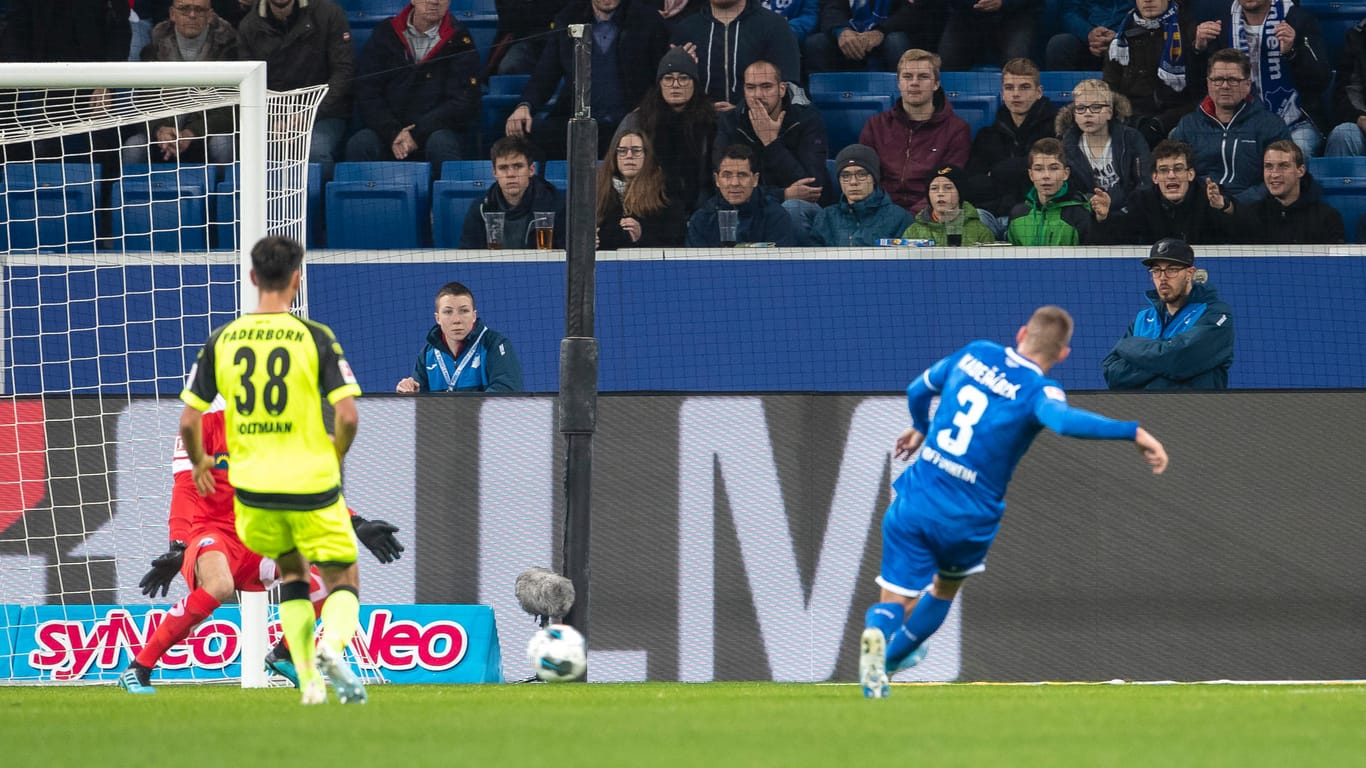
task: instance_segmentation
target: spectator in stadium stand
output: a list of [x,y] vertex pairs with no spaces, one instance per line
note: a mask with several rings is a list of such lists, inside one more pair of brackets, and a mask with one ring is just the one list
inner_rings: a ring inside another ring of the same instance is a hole
[[[127,0],[68,0],[64,2],[49,0],[11,0],[0,45],[0,57],[10,62],[82,62],[127,61],[131,42],[130,9]],[[22,142],[0,147],[0,155],[5,161],[35,158],[54,160],[66,155],[108,150],[117,164],[118,132],[110,129],[58,139],[40,140],[32,144]],[[89,106],[99,108],[109,97],[107,89],[98,88],[80,91]],[[72,91],[49,91],[48,96],[57,102],[72,95]],[[15,94],[0,95],[0,103],[14,104]]]
[[1251,83],[1249,59],[1242,52],[1230,48],[1216,52],[1209,59],[1207,80],[1210,92],[1198,109],[1182,118],[1169,137],[1189,144],[1195,153],[1197,174],[1213,179],[1225,193],[1236,197],[1261,182],[1262,156],[1265,148],[1274,141],[1291,138],[1288,128],[1280,117],[1267,111],[1259,99],[1250,98]]
[[[161,119],[148,124],[145,129],[129,136],[123,142],[123,163],[128,164],[144,164],[182,161],[226,164],[233,163],[236,121],[233,108],[222,108]],[[169,19],[158,24],[153,31],[149,45],[141,53],[141,60],[167,62],[235,61],[239,59],[237,32],[233,26],[216,15],[209,0],[175,0]]]
[[724,112],[718,116],[718,135],[714,147],[723,148],[739,142],[751,148],[757,158],[764,193],[782,202],[797,228],[808,234],[821,206],[834,201],[835,193],[827,172],[828,147],[826,128],[819,110],[809,104],[796,104],[782,74],[772,62],[757,60],[746,68],[744,75],[745,103],[736,109]]
[[1030,147],[1039,139],[1055,137],[1054,124],[1058,109],[1043,93],[1038,66],[1028,58],[1016,58],[1006,62],[1002,69],[1001,100],[994,122],[978,131],[974,139],[965,174],[958,185],[960,194],[976,204],[979,216],[999,239],[1003,238],[1009,210],[1024,200],[1031,185],[1027,169],[1027,158]]
[[1167,237],[1155,243],[1143,263],[1148,268],[1154,287],[1146,293],[1150,306],[1141,309],[1125,333],[1102,363],[1105,380],[1111,390],[1226,389],[1233,359],[1234,335],[1231,310],[1212,286],[1197,281],[1194,250],[1182,240]]
[[[591,31],[591,111],[598,124],[596,157],[601,157],[611,145],[612,136],[626,114],[639,102],[651,85],[650,71],[668,50],[668,31],[658,12],[641,0],[575,0],[555,17],[554,28],[562,31],[549,37],[534,71],[521,94],[522,98],[505,122],[505,135],[529,137],[544,158],[564,159],[568,124],[574,99],[574,41],[564,30],[571,24],[588,24]],[[548,116],[535,118],[563,83],[561,94]]]
[[1134,114],[1131,121],[1143,134],[1150,146],[1165,138],[1178,121],[1195,107],[1203,93],[1202,73],[1191,66],[1189,42],[1194,40],[1194,21],[1185,6],[1165,0],[1136,0],[1121,29],[1106,49],[1102,76],[1112,89],[1130,99]]
[[996,242],[995,234],[981,221],[974,206],[960,197],[958,182],[964,174],[963,170],[953,165],[946,165],[937,170],[931,179],[928,189],[929,204],[916,215],[915,221],[904,231],[904,238],[933,240],[937,246],[968,246]]
[[[143,50],[151,43],[152,30],[157,25],[168,20],[174,0],[128,0],[133,12],[130,16],[132,35],[129,57],[129,61],[142,61]],[[212,6],[218,17],[229,24],[235,31],[241,20],[252,7],[256,0],[213,0]]]
[[760,175],[756,158],[749,146],[738,144],[727,148],[721,155],[715,170],[715,183],[719,191],[690,217],[685,243],[689,247],[719,247],[726,244],[721,239],[718,210],[737,211],[736,243],[762,243],[783,246],[805,245],[787,213],[777,201],[766,195],[760,187]]
[[357,109],[364,127],[349,139],[345,153],[348,161],[426,161],[439,170],[444,162],[462,159],[477,142],[481,93],[479,82],[479,55],[469,31],[449,14],[450,0],[414,0],[406,9],[376,27],[360,53],[355,84]]
[[498,19],[494,46],[489,56],[488,74],[506,75],[529,74],[533,72],[549,37],[555,28],[552,23],[556,16],[565,6],[567,0],[494,0]]
[[1045,138],[1035,143],[1029,154],[1029,174],[1033,185],[1022,202],[1012,209],[1007,230],[1007,238],[1012,245],[1033,246],[1076,245],[1086,241],[1093,220],[1086,194],[1068,187],[1070,172],[1062,145],[1057,139]]
[[933,49],[938,45],[942,14],[938,2],[885,2],[858,0],[821,0],[819,29],[808,36],[802,46],[803,62],[808,78],[811,73],[873,69],[880,71],[895,71],[903,53],[913,48]]
[[765,9],[773,11],[786,19],[799,47],[808,36],[817,29],[820,18],[820,0],[761,0],[761,4]]
[[504,217],[503,248],[526,249],[535,247],[532,215],[536,212],[554,211],[556,216],[552,242],[554,248],[564,248],[565,197],[554,186],[538,175],[534,147],[523,137],[504,137],[493,144],[490,151],[494,183],[479,204],[469,206],[463,226],[460,247],[464,249],[484,249],[488,247],[484,213],[502,213]]
[[687,216],[691,215],[713,191],[711,160],[716,133],[717,115],[710,100],[698,85],[696,60],[682,48],[671,48],[661,59],[656,72],[656,85],[647,92],[638,107],[626,116],[617,132],[638,129],[647,137],[657,153],[656,160],[665,172],[667,195],[681,203]]
[[1100,70],[1109,46],[1134,6],[1131,0],[1062,0],[1059,5],[1062,31],[1055,34],[1048,40],[1044,59],[1046,68],[1050,70]]
[[1130,113],[1128,99],[1114,92],[1101,80],[1090,79],[1080,82],[1073,90],[1073,103],[1059,110],[1055,125],[1065,149],[1070,170],[1069,185],[1089,196],[1099,191],[1108,195],[1113,205],[1122,206],[1133,193],[1148,186],[1151,173],[1150,151],[1146,141],[1138,130],[1123,123]]
[[1334,101],[1335,117],[1339,121],[1327,138],[1324,149],[1324,156],[1366,156],[1366,19],[1347,31],[1339,62],[1334,88]]
[[355,63],[346,12],[329,0],[259,0],[238,25],[239,49],[244,60],[267,61],[267,85],[270,90],[285,91],[326,83],[328,90],[318,110],[311,136],[309,162],[322,164],[323,179],[331,178],[333,165],[339,158],[352,116],[352,92]]
[[1333,80],[1332,66],[1317,18],[1303,6],[1284,0],[1236,0],[1236,6],[1230,6],[1219,19],[1201,22],[1197,27],[1193,47],[1193,66],[1202,66],[1204,59],[1216,51],[1231,47],[1244,53],[1250,60],[1251,92],[1269,112],[1280,117],[1289,128],[1291,137],[1309,157],[1316,156],[1322,148],[1328,117],[1322,95]]
[[940,86],[940,59],[936,54],[920,49],[911,49],[902,56],[897,68],[900,98],[891,110],[870,117],[861,130],[859,142],[874,149],[878,154],[882,170],[883,188],[897,204],[915,214],[924,206],[929,178],[936,169],[948,164],[963,166],[968,162],[972,134],[969,125],[954,113]]
[[1280,140],[1269,145],[1264,152],[1262,171],[1267,195],[1250,203],[1211,194],[1211,205],[1222,210],[1233,218],[1232,231],[1236,233],[1239,242],[1264,244],[1337,244],[1345,242],[1345,227],[1340,213],[1324,201],[1321,187],[1306,169],[1304,154],[1297,144],[1289,140]]
[[1091,201],[1096,224],[1091,231],[1090,243],[1147,245],[1164,238],[1174,237],[1192,245],[1230,243],[1234,241],[1233,219],[1210,204],[1211,197],[1224,204],[1217,185],[1205,178],[1197,179],[1192,148],[1183,142],[1167,138],[1153,149],[1152,186],[1138,191],[1130,197],[1124,207],[1115,207],[1106,193],[1093,194]]
[[966,70],[977,64],[1030,56],[1034,54],[1036,25],[1043,9],[1041,0],[948,0],[947,5],[947,16],[938,48],[945,70],[954,71]]
[[799,82],[801,75],[800,48],[785,18],[763,7],[755,0],[711,0],[695,13],[679,20],[673,29],[671,44],[683,48],[696,58],[701,89],[720,112],[744,104],[742,74],[751,63],[758,60],[771,61],[790,81]]
[[618,130],[613,147],[604,158],[598,172],[596,213],[598,250],[615,250],[620,248],[681,246],[684,242],[685,214],[681,203],[669,198],[664,173],[656,161],[654,148],[642,130]]
[[435,323],[427,334],[425,346],[417,357],[413,375],[400,380],[396,386],[396,392],[406,394],[433,392],[519,392],[523,390],[521,366],[508,338],[502,334],[488,327],[479,319],[471,290],[459,282],[450,282],[439,288],[435,300]]
[[818,244],[831,247],[874,246],[883,238],[898,238],[914,219],[905,209],[895,204],[880,187],[880,164],[876,152],[864,145],[854,144],[843,148],[835,159],[835,171],[841,194],[840,201],[825,208],[817,215],[812,228],[813,235]]

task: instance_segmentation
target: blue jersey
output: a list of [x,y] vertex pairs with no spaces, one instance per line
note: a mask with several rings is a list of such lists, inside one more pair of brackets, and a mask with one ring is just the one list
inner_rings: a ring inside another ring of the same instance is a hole
[[[976,341],[931,366],[907,388],[912,425],[927,436],[918,458],[894,483],[899,498],[907,498],[913,488],[923,502],[916,509],[921,513],[982,523],[999,520],[1003,513],[1005,492],[1016,466],[1040,430],[1046,426],[1063,435],[1091,439],[1135,439],[1138,422],[1121,422],[1068,406],[1064,389],[1043,373],[1039,366],[1013,349],[988,341]],[[931,421],[929,414],[930,401],[938,394],[941,401]]]

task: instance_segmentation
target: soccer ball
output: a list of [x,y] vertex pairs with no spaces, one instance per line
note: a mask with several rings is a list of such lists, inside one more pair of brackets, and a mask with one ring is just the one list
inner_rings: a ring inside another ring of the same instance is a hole
[[582,635],[570,625],[554,624],[540,630],[533,636],[528,646],[528,658],[538,679],[547,682],[563,682],[577,679],[584,674],[586,667],[586,644]]

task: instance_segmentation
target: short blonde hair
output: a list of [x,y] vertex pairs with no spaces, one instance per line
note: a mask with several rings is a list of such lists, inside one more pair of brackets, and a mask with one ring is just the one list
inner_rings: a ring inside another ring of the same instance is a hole
[[1026,325],[1026,344],[1033,350],[1056,360],[1070,344],[1074,325],[1071,315],[1064,308],[1054,305],[1048,305],[1036,309]]
[[936,78],[940,75],[942,63],[941,57],[935,53],[922,49],[910,49],[903,53],[898,62],[897,67],[898,73],[904,64],[921,61],[928,61],[931,65]]

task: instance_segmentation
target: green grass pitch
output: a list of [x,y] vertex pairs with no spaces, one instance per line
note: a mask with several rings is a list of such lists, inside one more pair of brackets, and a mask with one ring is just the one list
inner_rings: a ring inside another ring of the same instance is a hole
[[135,697],[111,687],[0,687],[0,744],[6,766],[238,766],[256,768],[273,765],[399,768],[410,766],[838,766],[888,765],[907,766],[1338,766],[1366,764],[1366,685],[895,685],[889,700],[864,700],[856,686],[758,683],[674,684],[603,684],[373,687],[368,706],[300,706],[294,689],[244,690],[222,686],[162,686],[156,696]]

